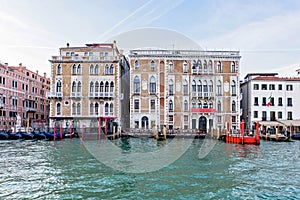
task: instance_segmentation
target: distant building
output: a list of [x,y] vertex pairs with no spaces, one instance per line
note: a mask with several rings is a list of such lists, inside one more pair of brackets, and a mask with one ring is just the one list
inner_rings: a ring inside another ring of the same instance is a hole
[[259,121],[265,128],[274,126],[300,126],[300,114],[299,110],[300,104],[300,78],[290,77],[292,78],[278,77],[276,73],[250,73],[246,75],[243,83],[241,83],[241,87],[242,99],[241,104],[242,110],[242,114],[241,118],[245,121],[247,128],[251,128],[255,121]]
[[19,66],[10,66],[6,63],[4,64],[0,64],[0,129],[10,129],[16,125],[16,117],[18,113],[21,118],[21,126],[27,126],[28,121],[30,126],[37,128],[43,125],[48,122],[49,112],[49,101],[46,97],[46,93],[50,90],[50,79],[48,79],[45,72],[42,76],[37,72],[39,71],[34,72],[28,69],[20,63]]
[[68,43],[66,47],[59,48],[60,56],[52,56],[51,63],[51,90],[47,95],[51,102],[50,111],[50,117],[51,127],[61,125],[67,127],[72,124],[75,127],[80,127],[83,125],[90,127],[98,127],[98,122],[108,132],[110,122],[114,121],[118,122],[122,127],[129,123],[129,110],[127,109],[129,105],[129,85],[127,92],[126,87],[129,83],[129,68],[126,59],[117,48],[115,43],[109,43],[107,44],[85,44],[87,46],[71,47]]
[[214,131],[215,134],[220,134],[224,128],[226,122],[230,123],[230,129],[239,129],[240,116],[239,93],[239,79],[240,55],[238,51],[200,51],[178,50],[143,50],[132,50],[129,55],[130,63],[130,128],[150,129],[155,126],[160,127],[166,125],[168,129],[195,129],[204,132],[210,132]]

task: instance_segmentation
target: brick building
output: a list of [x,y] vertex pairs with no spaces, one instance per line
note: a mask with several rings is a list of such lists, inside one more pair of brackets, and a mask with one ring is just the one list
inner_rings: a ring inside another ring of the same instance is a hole
[[130,128],[150,129],[154,126],[160,127],[165,124],[170,129],[197,129],[204,132],[209,132],[220,133],[224,128],[225,123],[229,122],[231,129],[239,129],[240,116],[239,95],[239,66],[240,56],[238,51],[200,51],[178,50],[132,50],[129,55],[130,61]]
[[85,44],[87,46],[71,47],[68,43],[66,47],[59,48],[60,56],[52,56],[51,63],[51,89],[47,96],[50,100],[50,126],[53,127],[55,122],[58,127],[61,123],[63,127],[68,127],[71,123],[73,127],[80,127],[83,125],[91,127],[98,127],[98,122],[108,131],[110,122],[115,121],[122,126],[128,126],[129,120],[128,100],[129,93],[126,89],[126,83],[128,86],[129,74],[128,76],[129,67],[125,58],[118,49],[115,42],[114,43],[98,44]]
[[27,126],[28,120],[31,127],[36,127],[41,125],[40,121],[41,122],[46,123],[49,115],[49,101],[46,97],[46,92],[50,90],[50,79],[48,79],[45,72],[42,76],[37,72],[39,71],[34,72],[28,69],[20,63],[19,66],[10,66],[6,63],[4,64],[0,64],[0,129],[10,129],[16,125],[16,115],[19,114],[22,120],[21,123],[22,126]]

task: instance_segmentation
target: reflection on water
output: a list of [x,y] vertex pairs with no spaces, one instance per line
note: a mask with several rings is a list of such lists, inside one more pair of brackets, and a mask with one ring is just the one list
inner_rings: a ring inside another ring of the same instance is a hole
[[[114,170],[97,161],[86,149],[82,142],[78,139],[73,139],[53,142],[47,141],[0,141],[0,149],[1,153],[0,162],[0,199],[86,199],[90,198],[109,199],[221,199],[251,199],[255,198],[268,199],[300,199],[300,142],[280,143],[262,141],[261,146],[249,145],[226,144],[222,142],[218,142],[212,152],[202,159],[197,158],[203,140],[194,140],[192,144],[182,157],[170,165],[160,170],[151,173],[135,174],[129,174]],[[159,142],[149,139],[140,139],[133,138],[113,141],[125,153],[155,151],[167,145],[169,141]]]

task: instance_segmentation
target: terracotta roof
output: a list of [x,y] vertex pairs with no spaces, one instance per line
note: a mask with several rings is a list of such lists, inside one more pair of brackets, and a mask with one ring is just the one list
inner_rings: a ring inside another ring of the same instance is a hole
[[270,76],[259,76],[252,79],[253,80],[271,81],[300,81],[300,78],[294,77],[276,77],[272,76],[274,77]]

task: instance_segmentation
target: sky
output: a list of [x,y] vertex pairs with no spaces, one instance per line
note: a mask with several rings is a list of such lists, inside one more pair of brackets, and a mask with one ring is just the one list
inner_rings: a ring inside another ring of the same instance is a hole
[[[51,56],[59,55],[59,48],[66,46],[67,41],[72,46],[82,46],[87,43],[98,43],[110,41],[114,36],[134,30],[146,28],[158,28],[177,32],[194,41],[205,50],[238,50],[242,56],[240,66],[240,76],[242,80],[247,73],[264,72],[278,72],[284,76],[292,76],[295,70],[300,68],[300,0],[294,0],[176,0],[39,0],[0,0],[0,61],[15,67],[20,63],[34,71],[38,69],[40,73],[46,72],[50,76],[50,62]],[[168,46],[176,49],[176,41]]]

